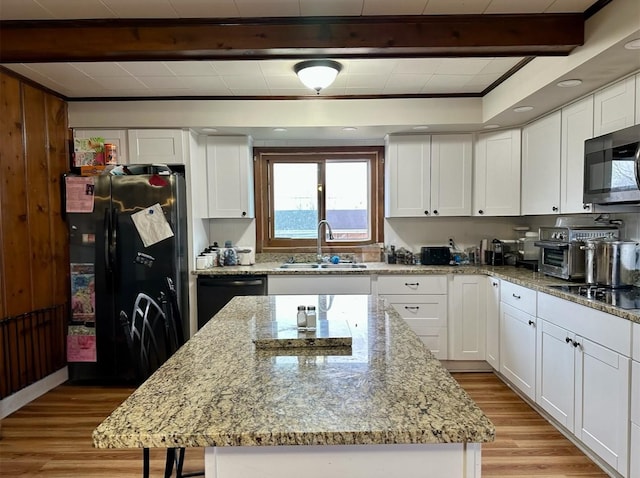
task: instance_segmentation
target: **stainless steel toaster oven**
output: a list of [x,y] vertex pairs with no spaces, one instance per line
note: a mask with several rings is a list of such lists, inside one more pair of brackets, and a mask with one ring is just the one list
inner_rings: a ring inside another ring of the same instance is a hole
[[615,226],[607,225],[600,226],[596,225],[586,226],[565,226],[541,227],[539,231],[539,240],[534,243],[540,248],[539,271],[547,275],[572,281],[585,279],[585,256],[584,245],[586,240],[598,238],[619,238],[619,230]]

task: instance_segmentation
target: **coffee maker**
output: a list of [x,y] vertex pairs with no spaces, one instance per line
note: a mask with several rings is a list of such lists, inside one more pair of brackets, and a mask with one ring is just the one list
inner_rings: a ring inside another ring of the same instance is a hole
[[485,264],[493,266],[498,266],[505,265],[505,246],[503,242],[498,239],[493,239],[491,243],[485,252]]

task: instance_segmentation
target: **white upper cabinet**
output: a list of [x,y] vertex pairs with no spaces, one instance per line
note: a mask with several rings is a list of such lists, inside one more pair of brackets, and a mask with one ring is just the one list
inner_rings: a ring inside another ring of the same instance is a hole
[[432,136],[431,147],[431,207],[433,215],[448,216],[467,216],[471,215],[472,189],[472,152],[473,144],[471,134],[460,134],[458,135],[444,135]]
[[561,198],[560,209],[561,214],[569,214],[585,212],[591,212],[591,204],[583,204],[583,199],[585,140],[593,138],[593,109],[594,101],[593,96],[589,96],[562,109],[561,115],[562,117],[560,187]]
[[558,214],[560,208],[561,136],[561,112],[557,111],[524,127],[522,131],[522,215]]
[[431,136],[414,135],[416,136],[401,136],[387,137],[385,205],[385,216],[390,217],[414,217],[430,215],[431,151]]
[[116,160],[117,164],[128,164],[127,130],[115,130],[107,129],[103,130],[89,129],[76,129],[74,132],[74,138],[85,139],[99,137],[103,138],[105,143],[114,144],[116,147]]
[[473,215],[480,216],[505,216],[520,215],[520,181],[521,133],[518,129],[479,134],[476,142],[475,153],[475,165]]
[[186,131],[169,129],[144,129],[142,130],[128,130],[129,158],[129,162],[133,164],[185,164],[188,155],[186,151],[189,142],[185,139]]
[[634,125],[636,109],[635,105],[636,87],[636,82],[635,77],[629,77],[594,93],[594,136],[599,136]]
[[253,167],[251,139],[243,136],[225,137],[212,136],[207,138],[206,160],[207,178],[208,218],[254,218],[253,181]]
[[429,136],[420,135],[406,136],[389,136],[387,140],[385,215],[389,217],[460,216],[471,215],[472,136],[466,134]]

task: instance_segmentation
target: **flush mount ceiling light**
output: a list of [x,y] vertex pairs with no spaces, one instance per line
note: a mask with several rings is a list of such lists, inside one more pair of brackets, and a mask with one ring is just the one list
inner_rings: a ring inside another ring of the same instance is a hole
[[639,39],[635,39],[626,43],[624,46],[625,48],[629,50],[633,50],[640,49],[640,37]]
[[568,80],[563,80],[557,83],[558,88],[559,87],[566,88],[578,86],[582,84],[582,80],[578,79],[566,79]]
[[527,112],[533,110],[533,107],[531,106],[521,106],[513,109],[513,111],[519,113],[523,112]]
[[429,126],[423,125],[417,125],[419,126],[415,126],[411,129],[416,130],[425,130],[429,129]]
[[496,124],[488,124],[484,126],[483,125],[483,129],[495,129],[500,127],[500,125]]
[[301,82],[307,87],[315,90],[318,95],[320,91],[332,84],[342,67],[340,63],[330,60],[309,60],[298,63],[294,66],[294,70]]

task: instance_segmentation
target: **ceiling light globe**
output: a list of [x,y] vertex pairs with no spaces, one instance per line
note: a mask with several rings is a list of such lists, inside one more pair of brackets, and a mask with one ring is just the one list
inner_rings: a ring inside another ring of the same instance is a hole
[[325,88],[332,84],[341,69],[340,63],[329,60],[311,60],[296,64],[294,70],[303,84],[309,88],[314,90],[319,94],[320,90]]

